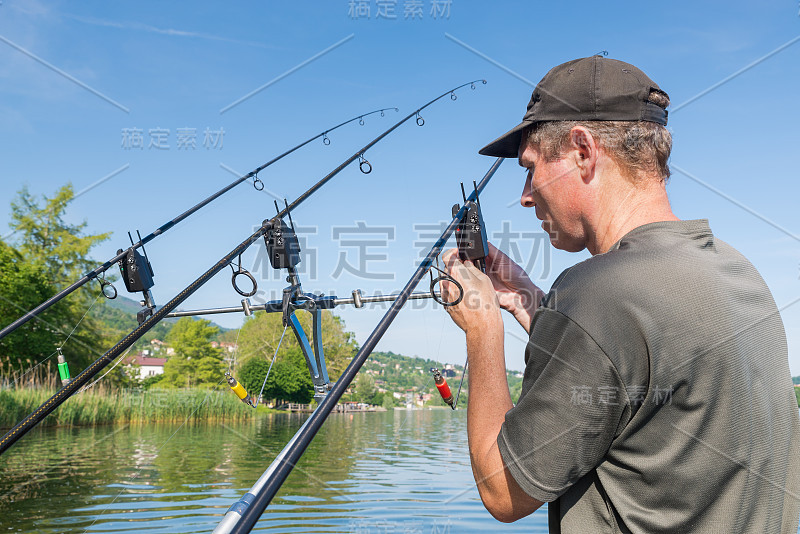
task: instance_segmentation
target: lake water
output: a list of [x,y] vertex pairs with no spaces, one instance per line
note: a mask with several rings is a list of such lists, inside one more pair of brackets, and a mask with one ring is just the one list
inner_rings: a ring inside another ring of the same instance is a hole
[[[180,533],[211,532],[232,503],[239,499],[253,484],[308,416],[297,414],[272,414],[246,422],[184,425],[145,425],[34,430],[0,457],[0,531],[34,533]],[[254,532],[297,533],[417,534],[506,533],[547,533],[546,507],[510,526],[496,521],[483,509],[471,473],[466,440],[466,411],[435,410],[342,414],[332,414],[255,528]]]

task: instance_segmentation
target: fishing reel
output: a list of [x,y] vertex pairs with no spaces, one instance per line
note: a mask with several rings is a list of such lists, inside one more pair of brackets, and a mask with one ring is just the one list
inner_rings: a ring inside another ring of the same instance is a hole
[[[488,242],[478,195],[477,184],[473,181],[475,200],[467,200],[463,184],[461,182],[461,189],[465,210],[455,229],[456,240],[459,258],[463,261],[471,261],[485,273],[486,269],[485,259],[488,254]],[[463,286],[437,266],[431,266],[431,272],[430,292],[435,301],[446,307],[458,305],[462,300],[464,295]],[[440,297],[441,293],[435,291],[435,286],[443,281],[455,285],[458,291],[458,297],[451,301],[446,301]],[[452,217],[456,218],[461,208],[459,204],[455,204],[451,209]],[[432,272],[433,268],[441,274],[434,278]]]

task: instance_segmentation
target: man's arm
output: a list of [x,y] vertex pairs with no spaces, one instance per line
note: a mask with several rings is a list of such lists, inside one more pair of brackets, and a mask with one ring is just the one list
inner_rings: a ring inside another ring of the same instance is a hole
[[526,516],[538,509],[543,503],[531,497],[520,488],[505,465],[497,444],[497,439],[507,411],[513,407],[506,377],[504,351],[504,329],[497,296],[491,280],[470,263],[462,263],[452,250],[443,257],[451,275],[463,286],[465,294],[461,304],[447,308],[455,323],[466,332],[469,365],[468,436],[471,464],[480,496],[487,510],[497,519],[504,522],[510,522]]
[[468,358],[470,363],[469,372],[469,388],[467,429],[471,463],[478,490],[485,507],[498,521],[511,522],[531,514],[543,504],[525,493],[516,482],[505,465],[497,444],[497,439],[507,411],[513,407],[506,377],[503,343],[503,325],[501,319],[499,325],[487,325],[485,332],[475,331],[467,335]]

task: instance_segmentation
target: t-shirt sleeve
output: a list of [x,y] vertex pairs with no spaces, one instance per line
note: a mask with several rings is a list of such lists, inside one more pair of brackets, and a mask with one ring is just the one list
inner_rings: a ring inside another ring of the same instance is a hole
[[507,413],[497,441],[504,463],[520,487],[533,498],[545,502],[552,502],[602,461],[614,438],[622,429],[624,416],[630,413],[625,387],[612,363],[604,352],[582,328],[563,314],[548,308],[540,308],[536,314],[526,355],[526,367],[522,390],[518,403]]

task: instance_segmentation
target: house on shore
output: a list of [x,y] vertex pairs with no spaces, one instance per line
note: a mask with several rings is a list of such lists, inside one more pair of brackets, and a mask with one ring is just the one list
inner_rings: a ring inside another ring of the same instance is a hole
[[143,380],[146,378],[158,375],[163,374],[164,370],[164,365],[168,359],[164,358],[150,357],[143,354],[137,354],[126,359],[125,366],[130,369],[134,365],[138,366],[138,379]]

